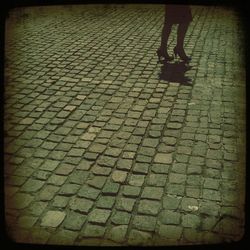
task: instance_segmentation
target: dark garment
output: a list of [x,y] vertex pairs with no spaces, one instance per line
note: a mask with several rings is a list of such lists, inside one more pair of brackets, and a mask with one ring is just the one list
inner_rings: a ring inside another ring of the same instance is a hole
[[192,21],[192,15],[190,7],[187,5],[166,5],[165,10],[165,22],[168,22],[169,24],[173,24],[188,23]]

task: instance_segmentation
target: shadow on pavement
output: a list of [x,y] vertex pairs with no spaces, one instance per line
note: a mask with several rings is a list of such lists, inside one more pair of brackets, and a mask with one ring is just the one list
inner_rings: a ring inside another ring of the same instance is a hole
[[159,79],[162,80],[173,82],[176,82],[185,85],[192,85],[191,79],[185,76],[185,73],[193,67],[191,66],[190,66],[184,62],[172,62],[162,61],[163,65],[162,65],[160,74],[159,75]]

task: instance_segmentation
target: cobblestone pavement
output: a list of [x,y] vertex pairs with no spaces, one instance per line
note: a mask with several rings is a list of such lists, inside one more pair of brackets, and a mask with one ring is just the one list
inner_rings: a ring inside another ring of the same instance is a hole
[[[159,46],[164,17],[164,5],[103,5],[89,6],[41,7],[12,10],[7,21],[5,67],[5,112],[4,116],[5,146],[5,204],[6,226],[11,238],[18,242],[76,245],[159,245],[230,242],[240,240],[244,232],[245,126],[245,72],[242,45],[243,31],[238,17],[232,8],[192,6],[194,19],[187,33],[185,46],[188,55],[192,55],[191,69],[185,73],[192,81],[189,85],[159,80],[161,65],[157,61],[156,51]],[[175,28],[170,38],[170,51],[175,46]]]

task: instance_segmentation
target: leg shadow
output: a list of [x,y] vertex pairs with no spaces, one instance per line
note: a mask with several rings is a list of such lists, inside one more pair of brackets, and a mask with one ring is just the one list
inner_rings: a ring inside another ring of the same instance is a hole
[[164,61],[162,67],[161,66],[161,71],[159,75],[159,79],[171,82],[175,82],[179,83],[183,85],[192,85],[192,83],[191,79],[185,76],[185,73],[193,67],[191,66],[190,66],[184,62],[172,62]]

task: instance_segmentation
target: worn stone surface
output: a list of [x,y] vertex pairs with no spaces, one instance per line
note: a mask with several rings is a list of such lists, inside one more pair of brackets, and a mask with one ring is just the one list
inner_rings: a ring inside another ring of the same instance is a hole
[[[11,238],[17,243],[109,246],[205,244],[238,241],[244,233],[245,131],[245,70],[243,51],[244,30],[235,9],[216,6],[191,6],[193,17],[185,37],[184,50],[193,59],[188,63],[183,63],[179,56],[166,63],[158,62],[156,51],[159,46],[164,17],[164,5],[74,5],[61,7],[43,6],[33,9],[11,9],[6,20],[6,38],[4,74],[4,184],[6,225]],[[169,39],[168,53],[172,55],[176,40],[176,29],[172,29]]]
[[105,224],[107,221],[111,213],[111,211],[110,210],[100,209],[95,209],[92,211],[91,212],[89,216],[88,221],[96,224]]
[[22,209],[26,208],[30,205],[34,198],[34,197],[29,194],[21,193],[17,193],[12,197],[7,199],[6,202],[6,207],[9,208]]
[[142,188],[138,187],[126,185],[125,187],[124,185],[123,194],[123,195],[127,197],[131,197],[134,198],[139,196],[141,189]]
[[122,225],[120,226],[114,226],[110,231],[108,235],[108,238],[116,242],[122,242],[126,241],[126,233],[128,229],[128,226]]
[[53,227],[54,228],[60,225],[64,219],[66,215],[65,212],[55,211],[48,211],[42,219],[41,224],[41,226],[49,227]]
[[153,244],[150,241],[150,240],[152,237],[150,233],[134,229],[132,229],[129,234],[128,240],[128,244],[133,246],[135,245],[142,246],[147,246]]
[[172,154],[163,153],[160,153],[156,154],[156,155],[154,159],[154,162],[159,163],[167,164],[171,164],[172,162]]
[[180,239],[183,229],[181,226],[171,225],[160,225],[159,232],[160,237],[163,239],[172,239],[176,240]]
[[139,187],[141,187],[143,184],[145,180],[145,176],[143,175],[135,174],[131,174],[133,175],[130,175],[128,183],[132,186]]
[[142,196],[141,197],[146,199],[159,200],[162,198],[163,192],[163,188],[159,187],[145,187],[142,193]]
[[17,222],[18,226],[24,228],[31,228],[36,222],[38,218],[33,216],[29,216],[23,215],[25,216],[20,217]]
[[118,183],[116,183],[109,181],[108,180],[102,190],[102,193],[105,195],[110,195],[114,196],[119,192],[120,184]]
[[138,209],[138,213],[152,215],[157,215],[159,211],[161,206],[160,202],[156,201],[142,200],[139,203]]
[[61,229],[50,237],[48,241],[48,244],[55,245],[72,245],[76,239],[79,233],[64,229]]
[[82,198],[75,198],[71,200],[69,204],[70,208],[71,209],[77,212],[88,214],[94,203],[95,202]]
[[162,210],[160,214],[160,222],[163,224],[169,224],[178,225],[180,224],[181,214],[178,212],[176,212],[168,210]]
[[64,222],[64,227],[69,230],[75,231],[79,231],[86,220],[86,215],[81,215],[83,214],[76,213],[72,211],[72,212],[68,214]]
[[118,211],[118,209],[112,216],[111,220],[113,224],[120,225],[128,225],[130,221],[131,217],[131,214],[127,212],[122,211]]
[[116,206],[118,210],[126,211],[128,212],[132,212],[135,202],[135,200],[134,199],[126,198],[121,198],[117,200],[117,204]]
[[153,231],[155,230],[156,222],[156,218],[152,216],[138,215],[136,215],[133,220],[132,224],[136,229],[146,231]]
[[87,185],[85,185],[81,188],[80,188],[77,194],[79,197],[83,197],[89,199],[94,200],[99,196],[100,192],[100,190],[98,189],[93,188]]
[[105,227],[97,225],[87,224],[87,225],[84,231],[83,232],[82,237],[92,238],[92,237],[94,238],[103,237],[103,236],[105,232]]
[[48,201],[54,198],[55,194],[59,189],[58,187],[50,185],[47,185],[38,195],[39,200],[44,201]]
[[118,170],[117,170],[113,172],[112,175],[112,180],[115,182],[120,183],[124,183],[127,177],[127,172]]
[[176,210],[178,208],[181,201],[181,198],[180,197],[170,196],[164,196],[162,200],[163,200],[163,208],[171,210]]

